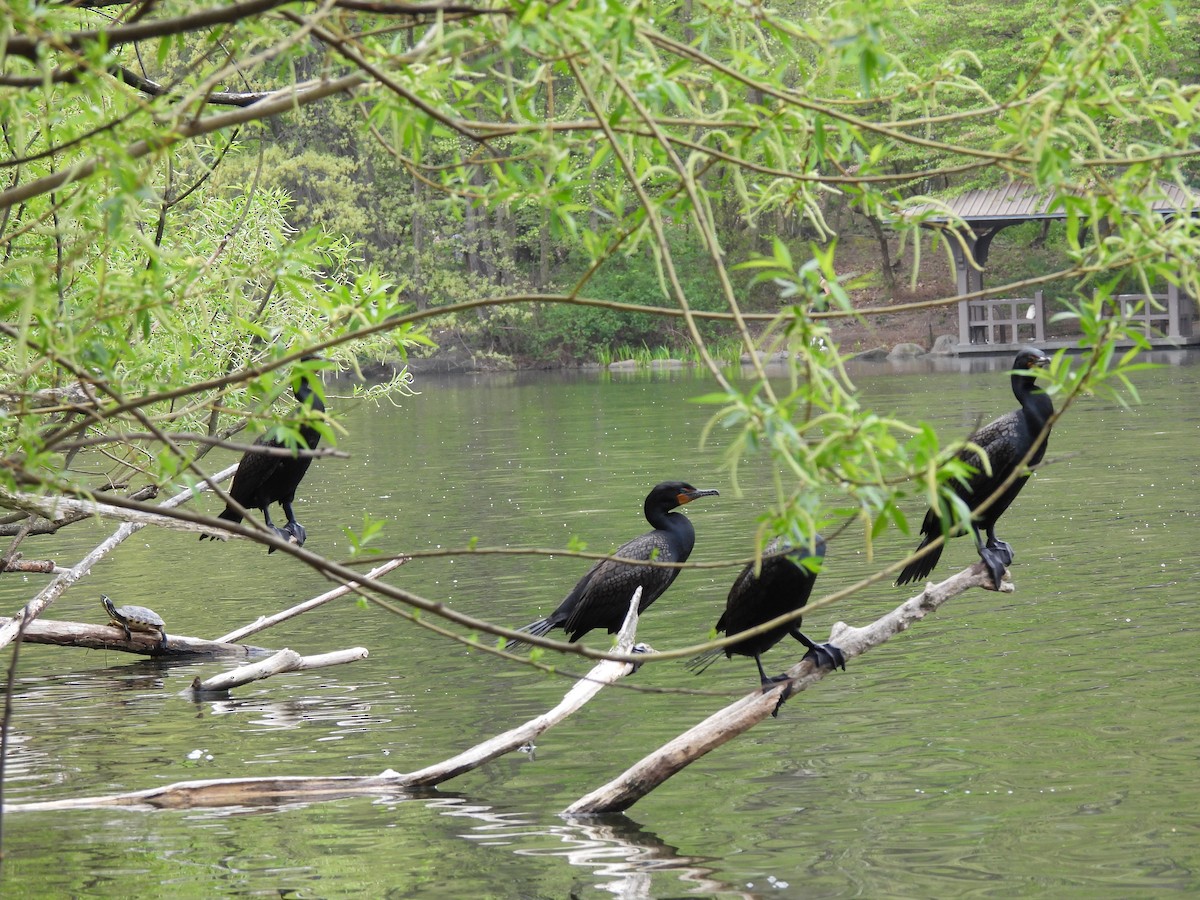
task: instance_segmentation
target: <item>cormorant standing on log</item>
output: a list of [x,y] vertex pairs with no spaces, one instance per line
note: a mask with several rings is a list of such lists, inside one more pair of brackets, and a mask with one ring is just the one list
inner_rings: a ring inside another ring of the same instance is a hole
[[[1033,449],[1026,465],[1035,466],[1044,457],[1049,435],[1041,433],[1054,412],[1051,398],[1037,387],[1033,370],[1048,367],[1051,359],[1039,349],[1022,348],[1016,357],[1011,378],[1012,392],[1020,404],[1020,409],[1004,415],[978,430],[970,439],[986,452],[991,471],[987,472],[977,453],[964,449],[956,457],[976,469],[964,482],[955,482],[952,487],[956,495],[972,510],[991,496]],[[1027,474],[1016,478],[991,506],[973,517],[970,525],[980,557],[990,573],[994,585],[998,590],[1005,570],[1014,557],[1011,546],[995,537],[996,522],[1017,496],[1028,479]],[[905,566],[895,583],[901,585],[925,578],[936,566],[943,548],[939,546]],[[929,508],[921,528],[922,537],[917,553],[943,533],[942,516],[936,508]],[[965,533],[960,529],[949,533],[947,537]],[[983,540],[981,531],[986,532],[987,540]]]
[[[817,565],[824,559],[826,546],[822,537],[816,534],[810,546],[794,548],[779,538],[773,539],[764,550],[759,574],[755,575],[753,562],[741,571],[729,592],[725,609],[716,626],[716,631],[731,636],[748,630],[803,607],[810,597],[818,572],[804,563],[805,558]],[[803,658],[810,659],[816,666],[833,669],[846,667],[842,651],[832,643],[817,644],[800,631],[800,618],[738,642],[697,655],[686,664],[696,674],[703,672],[723,653],[729,659],[735,654],[754,657],[764,691],[789,677],[785,675],[766,676],[760,656],[789,634],[809,649]]]
[[[617,633],[625,618],[633,595],[638,586],[642,587],[639,614],[664,593],[677,576],[680,569],[638,565],[612,558],[599,561],[584,575],[551,615],[518,630],[542,637],[554,628],[562,628],[570,641],[575,641],[593,629],[604,628],[610,633]],[[682,563],[688,559],[695,542],[695,530],[688,517],[673,510],[700,497],[719,495],[717,490],[702,490],[680,480],[657,484],[645,498],[644,516],[654,529],[622,545],[613,554],[620,559]],[[529,645],[516,640],[504,646],[509,652]]]
[[[306,539],[306,530],[296,519],[292,506],[297,489],[312,462],[312,456],[287,456],[259,453],[252,449],[245,452],[234,475],[228,495],[244,508],[260,510],[266,526],[287,541],[303,545]],[[314,391],[310,380],[314,375],[302,373],[297,378],[294,388],[295,399],[303,406],[307,405],[318,414],[326,410],[320,395]],[[304,446],[309,450],[317,449],[321,433],[308,423],[300,425],[299,432]],[[279,503],[288,521],[281,529],[273,524],[268,508],[271,503]],[[282,440],[264,434],[255,441],[256,446],[279,448],[287,446]],[[236,523],[241,522],[244,515],[230,504],[217,518]],[[303,363],[320,358],[314,356],[302,357]],[[217,538],[210,535],[201,535],[200,540]],[[275,547],[270,547],[268,553],[274,552]]]

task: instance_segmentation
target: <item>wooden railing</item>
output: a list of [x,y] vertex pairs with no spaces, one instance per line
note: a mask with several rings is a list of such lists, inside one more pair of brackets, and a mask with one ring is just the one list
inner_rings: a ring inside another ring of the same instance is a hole
[[1172,330],[1171,314],[1168,294],[1122,294],[1115,297],[1119,305],[1120,315],[1125,319],[1134,323],[1141,323],[1146,337],[1154,337],[1171,334]]
[[965,301],[967,306],[965,321],[960,310],[960,344],[1000,344],[1039,343],[1044,340],[1044,317],[1043,292],[1037,291],[1033,298],[982,299]]

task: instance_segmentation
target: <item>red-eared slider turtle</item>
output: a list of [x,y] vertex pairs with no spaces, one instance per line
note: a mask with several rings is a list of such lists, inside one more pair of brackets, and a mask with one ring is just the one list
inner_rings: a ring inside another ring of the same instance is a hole
[[116,607],[108,596],[101,594],[102,603],[111,620],[111,624],[123,629],[127,640],[132,640],[132,631],[159,635],[161,645],[165,646],[167,642],[164,619],[152,610],[143,606],[131,605]]

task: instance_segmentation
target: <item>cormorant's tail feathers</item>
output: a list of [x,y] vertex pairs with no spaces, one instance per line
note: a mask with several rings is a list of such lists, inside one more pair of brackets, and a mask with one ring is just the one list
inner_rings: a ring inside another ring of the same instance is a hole
[[[240,523],[243,519],[243,515],[232,508],[227,506],[225,510],[219,514],[217,518],[234,523]],[[216,535],[200,534],[200,541],[207,539],[216,541],[225,539]]]
[[697,655],[688,660],[685,664],[685,668],[694,675],[699,675],[715,662],[725,652],[720,647]]
[[[536,621],[516,630],[520,632],[526,633],[539,637],[545,636],[555,625],[550,617]],[[506,652],[513,653],[523,652],[532,645],[527,642],[518,640],[507,640],[504,644],[502,649]]]
[[[926,578],[933,570],[939,561],[942,550],[942,545],[921,556],[917,559],[905,566],[895,581],[895,585],[899,586],[915,582]],[[932,536],[926,535],[918,547],[917,552],[923,550],[932,540]]]

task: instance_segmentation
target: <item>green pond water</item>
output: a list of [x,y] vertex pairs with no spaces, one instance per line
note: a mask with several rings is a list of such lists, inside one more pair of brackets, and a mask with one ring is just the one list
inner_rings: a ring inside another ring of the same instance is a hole
[[[1013,595],[975,590],[787,704],[780,714],[686,769],[623,815],[576,822],[558,816],[564,807],[758,683],[751,659],[722,660],[697,679],[675,663],[645,667],[628,682],[641,688],[706,688],[720,697],[609,689],[525,753],[512,754],[426,793],[223,810],[14,812],[5,816],[0,894],[17,897],[219,896],[525,898],[592,897],[1115,897],[1200,892],[1200,695],[1195,657],[1200,619],[1200,356],[1173,352],[1136,380],[1144,403],[1132,408],[1086,398],[1057,426],[1044,467],[1001,521],[1000,535],[1015,546]],[[352,665],[278,677],[235,690],[232,699],[194,703],[180,694],[190,681],[228,668],[221,663],[156,664],[119,653],[25,646],[20,654],[5,800],[12,803],[96,795],[198,778],[409,771],[436,762],[550,708],[569,684],[465,649],[376,608],[345,599],[251,639],[308,654],[361,645],[372,655]],[[379,548],[391,552],[479,546],[565,548],[573,537],[602,552],[645,530],[640,503],[651,484],[676,477],[723,492],[687,507],[698,534],[694,562],[745,557],[771,487],[765,459],[747,463],[738,497],[722,464],[727,435],[698,446],[710,409],[691,402],[713,386],[687,372],[422,378],[402,408],[336,406],[350,458],[315,462],[296,505],[312,549],[340,559],[350,552],[341,526],[361,527],[365,511],[388,522]],[[211,637],[324,591],[329,584],[297,562],[247,542],[201,543],[184,534],[141,531],[55,604],[45,617],[102,622],[99,593],[155,607],[175,633]],[[517,626],[550,612],[588,565],[579,558],[482,556],[413,560],[389,580],[470,614]],[[1014,406],[1003,360],[859,366],[852,372],[865,404],[958,434]],[[638,636],[662,649],[702,641],[719,614],[736,569],[688,570],[643,619]],[[824,640],[836,619],[862,625],[909,597],[909,590],[881,585],[805,619],[805,632]],[[874,570],[849,534],[831,544],[818,589],[832,590]],[[24,548],[71,565],[115,526],[90,524]],[[0,576],[0,611],[15,611],[47,576]],[[936,574],[946,576],[976,559],[969,539],[949,546]],[[893,532],[880,541],[878,560],[894,562],[917,542]],[[790,640],[766,654],[767,671],[783,671],[802,650]]]

